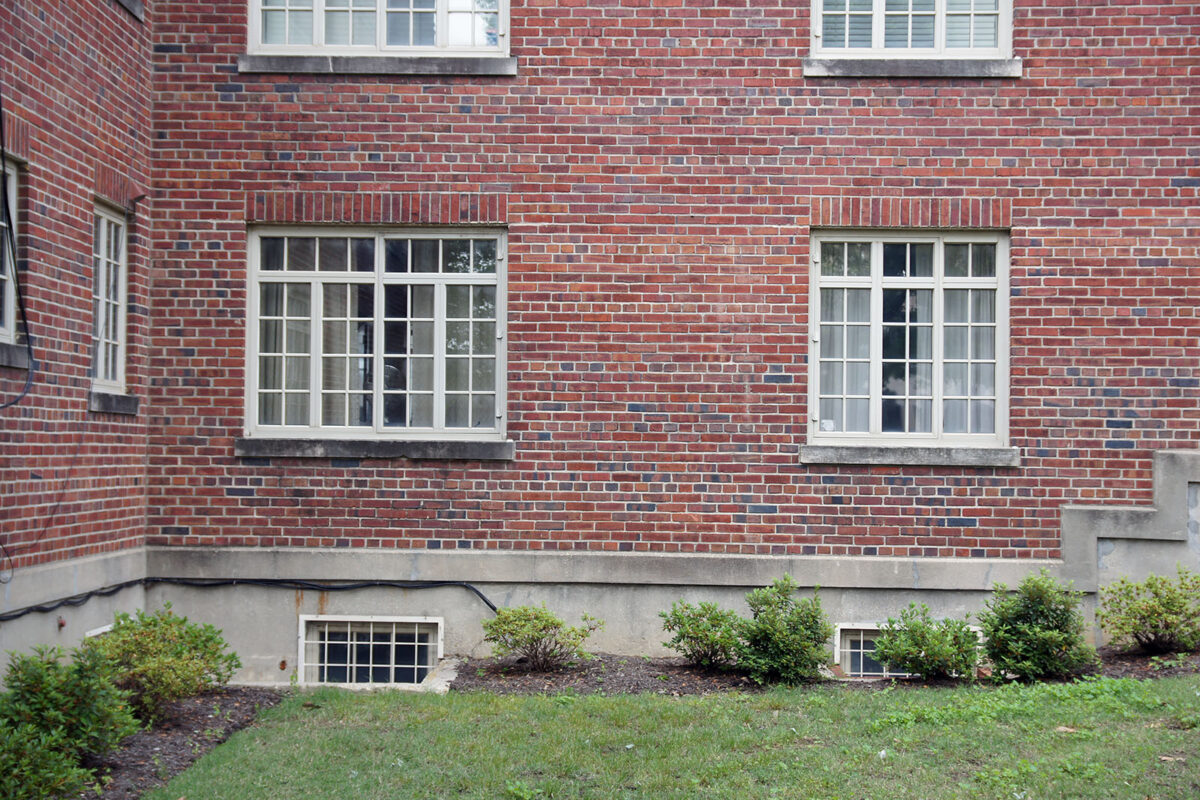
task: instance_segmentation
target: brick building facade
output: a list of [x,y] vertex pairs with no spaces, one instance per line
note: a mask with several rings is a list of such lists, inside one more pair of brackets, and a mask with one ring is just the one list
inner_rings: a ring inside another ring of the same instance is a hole
[[[786,571],[823,589],[836,620],[869,624],[916,598],[944,611],[974,610],[991,584],[1046,566],[1090,591],[1109,577],[1199,561],[1200,409],[1200,103],[1196,4],[966,0],[765,2],[439,3],[406,6],[252,0],[17,2],[0,13],[0,52],[9,153],[16,158],[18,252],[38,373],[30,396],[4,411],[0,541],[9,552],[8,610],[129,580],[130,588],[88,604],[57,634],[35,614],[0,626],[4,643],[79,634],[115,606],[172,600],[195,615],[222,620],[247,660],[246,680],[277,681],[301,613],[442,617],[448,650],[476,648],[481,605],[455,587],[287,595],[268,583],[285,579],[471,581],[500,602],[538,601],[610,617],[602,647],[640,652],[657,646],[657,611],[679,596],[730,600]],[[128,284],[119,383],[96,381],[94,220],[99,207],[125,226]],[[20,331],[11,332],[0,380],[7,400],[21,389]],[[216,589],[139,582],[144,578],[253,579],[264,585]]]

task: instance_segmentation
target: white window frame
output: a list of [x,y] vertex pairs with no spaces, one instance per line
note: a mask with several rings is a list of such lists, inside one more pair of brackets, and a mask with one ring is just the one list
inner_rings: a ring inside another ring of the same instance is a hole
[[499,27],[496,46],[450,46],[448,40],[449,0],[436,0],[436,29],[437,44],[433,46],[390,46],[386,44],[386,22],[387,0],[378,0],[375,45],[325,45],[325,0],[312,0],[313,25],[312,42],[304,44],[267,44],[262,41],[262,0],[248,0],[248,53],[256,55],[388,56],[421,57],[437,56],[452,57],[505,56],[509,55],[509,34],[510,0],[499,0]]
[[[857,634],[861,637],[869,634],[873,639],[877,638],[881,632],[877,623],[860,623],[858,624],[839,624],[835,626],[833,654],[833,663],[839,667],[847,678],[875,680],[880,679],[910,677],[911,673],[891,670],[880,662],[882,669],[882,674],[862,674],[861,670],[857,675],[849,669],[849,655],[854,649],[845,646],[845,640],[848,635]],[[879,661],[872,656],[873,660]]]
[[[120,394],[125,391],[128,292],[128,232],[127,217],[98,204],[94,210],[93,245],[93,293],[92,386],[95,390]],[[120,240],[119,256],[116,262],[120,272],[117,298],[113,298],[104,291],[110,286],[109,269],[111,261],[106,255],[113,225],[118,229]],[[112,372],[106,375],[102,369],[104,348],[110,344],[116,347],[115,364]],[[115,303],[117,307],[117,331],[111,331],[105,323],[108,317],[100,306]]]
[[[9,252],[9,241],[4,218],[0,218],[0,236],[5,237],[0,249],[3,259],[0,263],[0,287],[2,287],[0,334],[0,343],[15,343],[20,321],[17,316],[18,310],[16,302],[16,252]],[[7,207],[14,219],[10,220],[12,227],[12,240],[16,241],[19,231],[17,225],[19,215],[17,205],[17,193],[18,173],[12,165],[6,165],[2,174],[4,187],[7,197]]]
[[934,48],[891,48],[884,46],[885,0],[873,0],[872,21],[872,48],[826,47],[823,42],[823,14],[824,0],[812,0],[811,13],[812,56],[819,58],[858,59],[1007,59],[1012,57],[1013,0],[999,0],[999,10],[997,46],[993,48],[949,48],[945,46],[946,0],[935,0]]
[[[495,228],[320,227],[264,227],[251,230],[248,236],[248,289],[247,293],[245,430],[247,437],[281,439],[368,440],[405,441],[505,441],[507,417],[507,233]],[[389,427],[381,425],[381,388],[372,387],[373,426],[336,426],[320,424],[323,297],[320,291],[311,292],[310,331],[309,425],[262,425],[258,420],[260,308],[262,284],[269,282],[290,283],[366,283],[368,274],[376,287],[374,316],[376,345],[372,357],[381,353],[384,292],[378,291],[392,274],[396,283],[435,283],[434,352],[434,426],[429,428]],[[495,397],[496,426],[490,429],[437,427],[437,421],[444,418],[445,374],[445,287],[452,284],[492,285],[496,286]],[[260,239],[264,237],[375,237],[376,268],[373,273],[271,270],[260,270]],[[451,240],[492,239],[496,241],[496,270],[493,281],[488,273],[386,273],[381,268],[384,238]]]
[[[1007,447],[1009,436],[1009,360],[1011,344],[1009,324],[1009,278],[1010,252],[1008,236],[1002,232],[885,230],[828,230],[814,231],[811,240],[809,388],[809,443],[816,445],[916,447],[965,447],[974,448]],[[941,433],[943,412],[944,308],[940,293],[945,289],[995,289],[995,416],[993,433]],[[882,368],[883,288],[933,288],[932,354],[933,360],[932,424],[930,433],[882,432]],[[870,288],[870,424],[867,432],[822,431],[820,421],[820,289],[825,288]],[[994,243],[996,247],[994,279],[943,277],[943,261],[945,243]],[[927,243],[934,243],[933,278],[883,278],[881,266],[883,243]],[[820,266],[821,244],[825,242],[871,242],[871,275],[864,277],[822,277]]]
[[[297,685],[306,686],[324,685],[359,690],[367,690],[382,687],[419,689],[435,671],[443,656],[445,623],[443,617],[348,615],[298,615],[297,653]],[[436,629],[436,652],[433,665],[425,679],[416,683],[376,682],[335,682],[308,680],[307,676],[309,664],[306,659],[307,630],[309,623],[359,623],[433,625]]]

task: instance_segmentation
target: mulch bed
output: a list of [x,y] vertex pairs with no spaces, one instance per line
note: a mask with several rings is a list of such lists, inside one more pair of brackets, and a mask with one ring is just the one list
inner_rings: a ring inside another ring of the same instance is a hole
[[[170,779],[236,731],[251,724],[261,709],[277,704],[282,698],[282,692],[256,687],[228,687],[175,703],[159,725],[126,739],[121,749],[90,765],[107,781],[101,793],[89,792],[80,797],[96,800],[132,800]],[[689,666],[680,658],[653,658],[599,654],[593,658],[550,673],[532,673],[514,659],[468,659],[462,663],[451,688],[456,691],[485,691],[500,694],[595,694],[650,693],[671,696],[698,695],[734,691],[754,692],[762,689],[742,675],[705,671]],[[1155,657],[1140,653],[1126,653],[1110,648],[1101,648],[1102,674],[1109,677],[1154,678],[1200,673],[1200,654]],[[892,686],[953,686],[947,682],[929,684],[916,680],[890,681],[847,681],[846,687],[868,690]]]
[[251,724],[260,710],[279,703],[283,696],[277,691],[253,687],[225,687],[174,703],[158,724],[126,739],[119,749],[84,766],[95,769],[104,784],[101,792],[88,791],[79,797],[91,800],[124,800],[141,797],[142,793],[163,784],[236,731]]

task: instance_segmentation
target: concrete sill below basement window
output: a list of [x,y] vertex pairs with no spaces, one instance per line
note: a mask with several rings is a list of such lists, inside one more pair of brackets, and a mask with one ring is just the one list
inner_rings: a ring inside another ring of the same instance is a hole
[[811,445],[801,447],[800,463],[811,464],[907,465],[921,466],[1012,467],[1020,466],[1020,452],[1018,448],[935,447],[891,447],[869,446]]
[[1022,63],[1020,58],[1004,59],[919,59],[805,58],[802,62],[803,74],[807,77],[825,77],[829,78],[852,77],[968,78],[1020,78],[1022,74]]
[[355,75],[424,75],[449,77],[470,76],[515,76],[517,72],[517,60],[511,57],[493,56],[466,57],[435,56],[417,57],[395,56],[331,56],[309,55],[246,55],[239,56],[238,69],[240,73]]
[[25,344],[15,344],[0,342],[0,367],[8,367],[20,369],[26,369],[30,367],[28,349]]
[[515,444],[511,441],[498,442],[494,441],[356,440],[242,438],[234,441],[235,455],[239,457],[268,458],[276,457],[291,458],[378,459],[406,458],[413,460],[461,460],[506,461],[515,459]]
[[88,396],[88,411],[95,412],[128,415],[137,415],[139,400],[137,396],[98,391],[92,390]]

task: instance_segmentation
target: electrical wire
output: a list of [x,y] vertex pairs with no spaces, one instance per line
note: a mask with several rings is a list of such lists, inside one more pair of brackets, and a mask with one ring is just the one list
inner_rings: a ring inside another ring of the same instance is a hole
[[477,586],[463,581],[405,581],[375,580],[325,583],[311,580],[285,579],[251,579],[235,578],[199,579],[168,577],[148,577],[129,580],[42,604],[29,606],[0,614],[0,623],[11,621],[33,613],[46,613],[65,607],[78,607],[95,597],[111,596],[127,588],[140,585],[160,584],[177,585],[195,588],[212,588],[245,585],[249,586],[330,592],[352,591],[368,588],[425,589],[449,587],[462,587],[473,593],[494,613],[499,609]]

